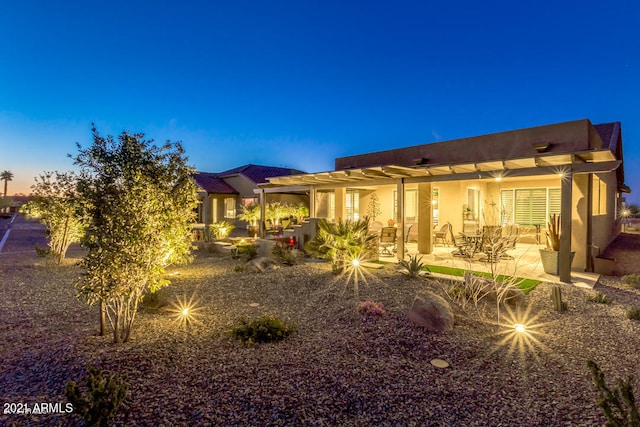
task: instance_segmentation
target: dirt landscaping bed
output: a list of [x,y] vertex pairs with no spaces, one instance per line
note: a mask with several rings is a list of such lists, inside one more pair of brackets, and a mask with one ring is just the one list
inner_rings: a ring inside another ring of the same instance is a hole
[[[83,381],[86,363],[127,375],[130,386],[128,407],[119,414],[119,422],[129,425],[479,425],[601,425],[605,423],[586,362],[589,358],[599,363],[612,385],[615,378],[638,374],[638,341],[640,323],[625,318],[626,307],[639,301],[640,292],[627,287],[614,277],[604,277],[597,288],[615,298],[612,304],[598,304],[586,301],[588,291],[569,285],[561,285],[568,312],[554,312],[550,298],[551,284],[541,283],[528,295],[523,309],[538,327],[528,344],[519,349],[516,341],[504,338],[505,325],[497,326],[494,305],[456,310],[454,331],[438,334],[428,333],[407,320],[407,312],[416,294],[428,288],[444,296],[445,281],[404,278],[391,265],[368,273],[360,287],[360,299],[384,303],[386,316],[364,318],[357,312],[353,289],[343,277],[334,276],[328,264],[312,262],[256,273],[233,271],[242,261],[202,252],[191,265],[170,270],[172,284],[161,292],[158,304],[141,309],[130,342],[119,346],[111,344],[111,337],[97,337],[98,310],[75,299],[73,284],[82,272],[70,259],[63,267],[48,266],[33,253],[0,256],[1,332],[0,394],[3,402],[65,402],[63,389],[67,380]],[[243,318],[252,318],[269,312],[297,326],[297,330],[284,341],[247,347],[232,339],[227,332]],[[67,414],[0,415],[0,425],[73,425],[75,418]],[[171,305],[179,300],[195,301],[197,321],[187,327],[176,321]],[[437,357],[450,365],[443,369],[429,363]],[[512,324],[506,311],[501,311],[504,324]],[[71,252],[76,261],[82,252]]]

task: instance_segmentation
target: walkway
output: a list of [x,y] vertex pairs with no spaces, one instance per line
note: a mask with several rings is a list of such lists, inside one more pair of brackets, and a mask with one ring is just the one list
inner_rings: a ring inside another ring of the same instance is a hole
[[23,215],[15,215],[10,219],[3,219],[0,223],[0,255],[22,253],[35,253],[35,244],[43,247],[47,247],[47,241],[44,232],[44,226],[40,224],[37,220],[26,219]]

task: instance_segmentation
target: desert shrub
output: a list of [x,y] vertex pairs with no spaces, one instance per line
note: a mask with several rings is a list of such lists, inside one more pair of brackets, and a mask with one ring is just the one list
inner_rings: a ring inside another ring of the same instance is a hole
[[357,312],[364,316],[382,316],[387,313],[382,302],[362,301],[364,302],[359,302],[356,308]]
[[242,245],[238,247],[238,253],[243,257],[248,260],[251,260],[257,257],[258,253],[258,248],[256,245],[250,244],[248,245]]
[[273,245],[272,253],[275,259],[279,262],[286,265],[295,265],[298,261],[296,254],[290,249],[284,245],[280,244]]
[[404,260],[404,259],[399,262],[399,265],[401,268],[400,272],[405,275],[412,278],[416,278],[424,274],[429,274],[430,270],[422,263],[422,256],[418,257],[418,255],[412,255],[409,260]]
[[626,284],[635,289],[640,289],[640,274],[630,274],[622,277],[621,281],[625,284]]
[[635,305],[628,308],[626,313],[626,317],[631,320],[640,320],[640,306]]
[[295,330],[295,326],[286,324],[284,321],[272,315],[264,314],[260,317],[251,321],[241,320],[240,325],[231,330],[231,335],[242,342],[247,345],[252,345],[258,343],[272,342],[281,340],[287,337]]
[[232,270],[234,272],[243,272],[245,271],[245,267],[242,265],[235,265]]
[[96,426],[105,427],[111,424],[111,420],[116,414],[118,410],[125,401],[128,388],[127,378],[121,376],[117,373],[111,373],[98,369],[87,363],[86,394],[83,394],[75,382],[69,381],[65,387],[65,395],[67,399],[73,406],[74,413],[83,416],[86,426]]
[[587,301],[597,303],[606,304],[610,304],[613,300],[610,298],[605,294],[601,292],[597,291],[597,292],[591,294],[587,296]]
[[598,391],[598,405],[603,411],[610,426],[626,426],[633,427],[640,426],[640,414],[635,399],[632,385],[633,381],[633,377],[629,376],[626,381],[619,379],[616,380],[617,387],[612,390],[606,384],[604,373],[594,361],[588,360],[587,365],[592,374],[592,377]]
[[452,301],[459,305],[462,309],[466,309],[471,304],[477,308],[480,302],[495,289],[495,283],[490,279],[467,273],[465,276],[465,281],[460,283],[455,283],[446,289],[445,292],[451,301]]

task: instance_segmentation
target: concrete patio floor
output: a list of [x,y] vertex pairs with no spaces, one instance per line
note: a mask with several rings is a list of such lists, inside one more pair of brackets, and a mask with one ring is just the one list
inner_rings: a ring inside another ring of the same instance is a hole
[[[439,245],[434,247],[433,254],[422,254],[422,263],[430,265],[444,266],[469,270],[487,272],[512,276],[530,278],[552,283],[561,283],[558,276],[544,273],[538,249],[545,246],[536,244],[518,243],[514,249],[507,252],[514,259],[502,259],[498,262],[493,264],[480,261],[481,255],[477,255],[470,259],[452,255],[456,248],[452,246]],[[571,274],[572,285],[592,289],[598,281],[600,274],[590,273],[574,270]],[[408,256],[417,254],[417,243],[405,243]],[[380,256],[380,261],[397,262],[396,256]]]

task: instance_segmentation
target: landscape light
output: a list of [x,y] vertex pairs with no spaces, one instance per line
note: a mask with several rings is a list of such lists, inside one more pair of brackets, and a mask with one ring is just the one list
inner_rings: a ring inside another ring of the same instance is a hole
[[354,258],[352,261],[352,263],[353,267],[358,268],[360,266],[360,262],[358,258]]
[[189,299],[179,297],[176,302],[172,303],[172,308],[169,310],[171,311],[175,321],[181,325],[186,327],[196,322],[199,314],[199,309],[193,297]]
[[524,324],[518,323],[516,324],[514,324],[514,330],[519,333],[525,333],[526,331],[526,327]]

